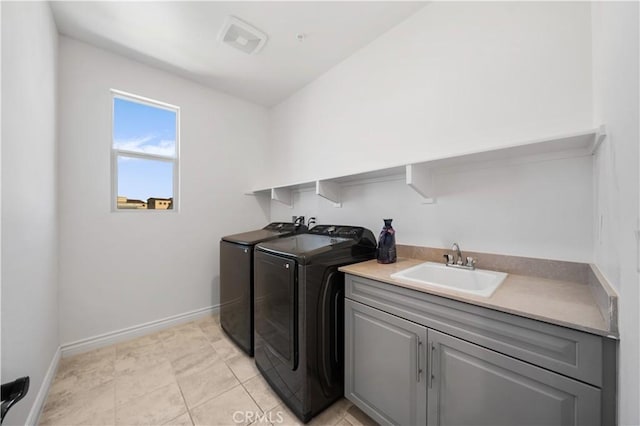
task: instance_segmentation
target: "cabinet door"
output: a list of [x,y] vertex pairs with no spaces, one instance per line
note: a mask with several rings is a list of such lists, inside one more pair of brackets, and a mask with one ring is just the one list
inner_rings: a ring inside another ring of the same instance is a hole
[[419,425],[426,425],[426,354],[427,328],[350,300],[345,299],[345,396],[380,424]]
[[436,331],[429,329],[430,372],[428,396],[428,422],[430,426],[441,425],[507,426],[530,425],[597,425],[600,421],[600,390],[594,387]]

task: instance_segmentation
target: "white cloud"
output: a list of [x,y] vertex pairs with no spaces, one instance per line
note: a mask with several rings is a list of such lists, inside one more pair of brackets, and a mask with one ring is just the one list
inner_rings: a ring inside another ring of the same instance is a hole
[[118,149],[134,151],[139,151],[139,147],[150,141],[154,139],[153,135],[149,135],[141,137],[130,139],[122,139],[114,141],[114,147]]
[[141,137],[132,139],[118,140],[114,140],[114,148],[127,151],[152,154],[169,157],[175,157],[175,141],[171,140],[162,140],[157,143],[149,144],[149,142],[154,141],[155,137],[151,135]]

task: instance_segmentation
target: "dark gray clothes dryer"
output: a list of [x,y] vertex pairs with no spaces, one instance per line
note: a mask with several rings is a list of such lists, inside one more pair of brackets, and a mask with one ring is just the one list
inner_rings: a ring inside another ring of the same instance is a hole
[[223,237],[220,242],[220,324],[225,333],[246,353],[253,357],[254,347],[254,279],[253,269],[254,261],[253,252],[254,246],[258,243],[296,234],[307,230],[306,226],[292,223],[274,222],[261,229],[257,230]]
[[255,247],[255,361],[258,368],[270,385],[286,404],[305,423],[344,395],[344,273],[338,271],[338,267],[375,258],[376,240],[371,231],[362,227],[331,225],[319,225],[303,234],[260,243]]

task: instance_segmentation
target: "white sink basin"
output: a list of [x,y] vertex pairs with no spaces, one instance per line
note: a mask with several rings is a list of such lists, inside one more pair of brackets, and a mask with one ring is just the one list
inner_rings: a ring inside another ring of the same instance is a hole
[[432,286],[449,289],[485,297],[490,297],[506,278],[508,274],[504,273],[477,269],[475,270],[468,270],[445,266],[444,264],[430,262],[426,262],[393,274],[390,278],[409,281],[413,283],[423,285],[427,288]]

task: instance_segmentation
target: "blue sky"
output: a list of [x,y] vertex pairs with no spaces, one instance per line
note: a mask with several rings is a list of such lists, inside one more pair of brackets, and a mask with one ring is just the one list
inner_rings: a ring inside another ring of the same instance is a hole
[[[122,150],[159,155],[170,158],[175,157],[176,149],[176,112],[114,97],[113,143],[114,147]],[[129,198],[145,200],[150,197],[168,198],[173,196],[173,166],[172,162],[149,160],[120,156],[118,160],[118,195]]]

